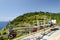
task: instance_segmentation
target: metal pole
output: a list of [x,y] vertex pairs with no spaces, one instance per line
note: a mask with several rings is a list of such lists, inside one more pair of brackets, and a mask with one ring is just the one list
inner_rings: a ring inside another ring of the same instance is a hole
[[46,27],[45,22],[45,17],[44,20],[44,36],[45,34],[45,25]]
[[37,20],[37,25],[39,28],[40,25],[39,20]]
[[11,29],[10,24],[10,20],[8,24],[8,30],[10,34]]
[[51,12],[50,14],[50,21],[51,19]]
[[31,25],[29,23],[29,33],[31,33],[30,28],[31,30]]
[[40,26],[39,20],[37,20],[37,23],[38,31]]
[[[10,25],[10,21],[9,20],[8,27],[8,35],[9,35],[12,29],[11,29]],[[8,40],[11,40],[9,37]]]
[[[46,23],[46,18],[44,16],[44,32],[43,37],[45,35],[45,31]],[[46,17],[46,12],[45,15]]]

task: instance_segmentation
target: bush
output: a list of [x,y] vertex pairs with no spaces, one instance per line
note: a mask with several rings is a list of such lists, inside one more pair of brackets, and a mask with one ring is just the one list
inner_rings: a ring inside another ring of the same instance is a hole
[[0,37],[0,40],[3,40],[3,37]]
[[0,34],[1,36],[1,32]]
[[3,35],[4,35],[8,33],[4,32]]

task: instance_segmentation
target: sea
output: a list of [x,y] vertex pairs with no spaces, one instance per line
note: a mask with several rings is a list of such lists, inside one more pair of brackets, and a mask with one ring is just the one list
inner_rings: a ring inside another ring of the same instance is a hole
[[1,21],[0,22],[0,30],[5,27],[8,23],[9,22]]

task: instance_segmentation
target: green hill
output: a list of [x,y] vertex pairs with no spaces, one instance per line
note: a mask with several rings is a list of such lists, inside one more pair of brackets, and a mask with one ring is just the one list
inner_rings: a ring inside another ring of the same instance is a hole
[[[56,19],[57,20],[57,24],[60,24],[60,13],[55,13],[47,12],[43,12],[39,11],[41,12],[32,12],[26,13],[22,15],[18,16],[18,17],[11,21],[11,25],[14,25],[10,27],[14,28],[19,27],[24,27],[29,25],[30,24],[35,24],[37,21],[38,20],[46,18],[46,22],[47,24],[51,17],[51,19]],[[4,30],[8,28],[7,25],[4,29]],[[17,26],[16,27],[16,25],[17,25]]]
[[[46,18],[46,23],[48,23],[49,20],[51,19],[56,19],[57,20],[57,25],[60,25],[60,13],[42,12],[41,11],[40,12],[29,12],[29,13],[26,13],[17,17],[15,19],[10,22],[11,24],[10,25],[12,25],[11,28],[17,28],[17,27],[26,27],[26,26],[29,26],[29,24],[32,24],[33,25],[37,23],[37,20],[40,20]],[[8,33],[8,23],[7,26],[1,30],[0,30],[0,36],[1,34]],[[43,21],[42,21],[43,22]],[[43,23],[42,24],[43,24]],[[3,31],[3,32],[2,32]]]
[[33,24],[33,20],[35,24],[37,20],[46,18],[46,20],[49,20],[51,16],[51,19],[56,19],[58,24],[60,21],[60,13],[55,13],[43,12],[29,12],[31,13],[26,13],[22,15],[19,16],[12,21],[11,24],[14,25],[27,26],[29,24]]

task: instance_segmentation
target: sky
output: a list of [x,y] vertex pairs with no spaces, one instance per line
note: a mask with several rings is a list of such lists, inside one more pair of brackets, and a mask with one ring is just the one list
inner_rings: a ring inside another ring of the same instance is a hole
[[28,12],[33,12],[38,11],[51,12],[60,12],[60,0],[0,0],[0,21],[7,21],[12,20],[20,15],[21,15]]

